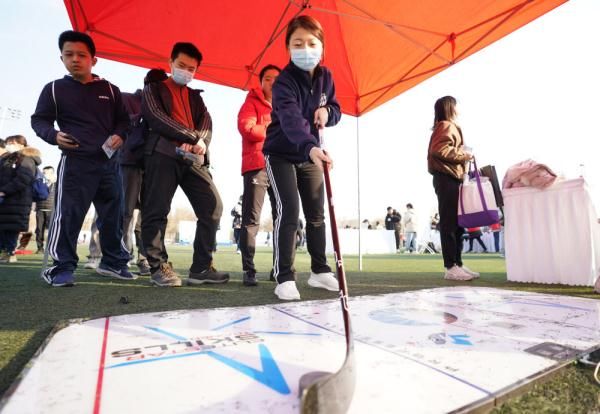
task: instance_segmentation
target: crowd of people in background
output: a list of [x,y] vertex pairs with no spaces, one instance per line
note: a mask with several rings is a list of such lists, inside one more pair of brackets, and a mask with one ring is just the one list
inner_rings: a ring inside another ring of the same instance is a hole
[[[122,93],[117,86],[91,72],[96,62],[94,41],[87,34],[68,30],[59,36],[60,56],[69,74],[44,86],[30,123],[36,134],[48,143],[60,147],[62,154],[56,173],[51,165],[40,170],[41,154],[19,134],[0,142],[0,262],[15,263],[19,232],[24,234],[20,245],[25,246],[33,232],[28,231],[32,204],[35,208],[37,254],[46,250],[53,263],[42,271],[45,281],[53,287],[73,286],[78,263],[77,242],[85,216],[93,203],[96,213],[92,225],[87,267],[104,276],[124,280],[135,280],[139,275],[150,276],[151,284],[161,287],[182,287],[182,277],[174,270],[165,245],[165,235],[172,199],[178,187],[182,189],[193,208],[197,221],[187,284],[228,283],[230,275],[215,268],[216,234],[224,207],[209,169],[212,120],[200,92],[187,86],[203,61],[202,53],[192,43],[178,42],[173,47],[169,58],[170,76],[161,69],[150,69],[143,81],[144,87],[133,93]],[[321,149],[321,129],[337,125],[341,116],[332,74],[321,62],[325,48],[325,35],[318,21],[304,14],[289,21],[284,42],[291,61],[283,68],[268,63],[258,74],[260,86],[250,90],[238,114],[238,128],[242,138],[242,161],[243,193],[231,211],[234,242],[241,257],[244,286],[256,286],[258,282],[254,260],[256,241],[265,195],[269,197],[273,227],[273,258],[270,279],[276,282],[275,295],[282,300],[300,300],[296,283],[295,250],[306,246],[311,259],[308,286],[337,292],[339,285],[325,255],[326,237],[323,170],[333,167],[330,155]],[[393,231],[396,253],[437,253],[440,246],[447,280],[470,281],[480,276],[462,263],[463,240],[468,240],[470,253],[476,240],[485,254],[489,249],[482,240],[483,231],[493,232],[495,252],[500,252],[501,224],[464,229],[457,224],[458,191],[467,163],[472,157],[457,123],[456,99],[448,95],[435,101],[434,120],[427,158],[439,209],[430,219],[429,235],[423,235],[413,203],[407,203],[403,213],[389,206],[383,221],[362,221],[361,229]],[[40,185],[45,186],[46,196],[39,197]],[[132,263],[138,266],[138,273],[129,271]],[[300,206],[304,213],[304,222],[300,217]],[[439,245],[433,241],[439,235]]]
[[[45,248],[53,263],[42,271],[44,280],[53,287],[73,286],[78,263],[77,242],[85,217],[93,203],[95,211],[87,266],[104,276],[124,280],[134,280],[140,275],[149,275],[152,285],[163,287],[182,286],[182,278],[173,269],[165,244],[165,232],[172,200],[178,186],[185,192],[197,218],[192,260],[187,279],[187,284],[226,283],[230,274],[216,270],[213,263],[216,235],[223,209],[220,197],[209,170],[212,120],[199,91],[188,87],[203,59],[202,52],[192,43],[178,42],[173,46],[169,60],[170,76],[160,68],[149,71],[144,80],[144,88],[130,94],[122,93],[117,86],[93,73],[92,69],[97,61],[94,42],[88,34],[66,30],[58,38],[61,59],[69,75],[48,83],[41,92],[31,123],[36,134],[49,144],[58,146],[62,153],[56,176],[50,168],[45,169],[45,185],[53,194],[36,203],[38,254],[44,249],[44,230],[50,229]],[[331,157],[321,149],[319,130],[337,125],[341,116],[331,72],[321,62],[325,48],[325,35],[319,21],[304,15],[293,18],[288,25],[284,42],[291,61],[284,67],[267,64],[259,74],[260,87],[250,91],[238,115],[238,126],[242,139],[242,168],[244,191],[232,213],[235,242],[242,261],[244,286],[257,286],[256,271],[253,260],[261,210],[265,194],[269,194],[274,225],[272,277],[276,282],[275,294],[282,300],[301,299],[295,282],[294,251],[306,243],[311,259],[310,287],[338,291],[338,282],[326,260],[325,242],[323,169],[332,167]],[[28,146],[25,137],[8,138],[0,169],[0,248],[3,262],[14,262],[18,233],[27,231],[34,196],[37,170],[41,163],[40,152]],[[131,261],[137,263],[139,272],[130,272]],[[305,222],[299,218],[300,202],[304,212]]]

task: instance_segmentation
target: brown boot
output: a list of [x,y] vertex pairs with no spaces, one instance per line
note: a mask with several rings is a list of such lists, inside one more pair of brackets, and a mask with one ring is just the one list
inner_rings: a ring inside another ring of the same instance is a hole
[[161,287],[179,287],[182,285],[182,281],[175,271],[173,270],[171,262],[166,263],[162,263],[159,268],[151,274],[151,284]]

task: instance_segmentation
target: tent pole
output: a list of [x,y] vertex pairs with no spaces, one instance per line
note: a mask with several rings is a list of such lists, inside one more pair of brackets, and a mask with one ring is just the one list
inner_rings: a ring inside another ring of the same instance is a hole
[[359,268],[359,272],[363,270],[362,255],[362,246],[361,242],[362,237],[361,214],[361,208],[360,185],[360,160],[359,137],[359,115],[356,118],[356,137],[357,159],[357,193],[358,225],[358,232],[359,230],[358,239]]

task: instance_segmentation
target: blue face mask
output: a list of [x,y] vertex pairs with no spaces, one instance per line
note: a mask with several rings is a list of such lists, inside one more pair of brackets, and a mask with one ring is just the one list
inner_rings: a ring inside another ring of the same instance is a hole
[[188,84],[193,78],[194,74],[186,70],[181,69],[177,68],[173,68],[172,71],[172,75],[173,81],[179,85],[184,86]]
[[298,67],[303,70],[308,71],[313,70],[317,66],[321,59],[322,54],[322,50],[319,48],[304,48],[302,49],[290,49],[291,57],[292,62]]

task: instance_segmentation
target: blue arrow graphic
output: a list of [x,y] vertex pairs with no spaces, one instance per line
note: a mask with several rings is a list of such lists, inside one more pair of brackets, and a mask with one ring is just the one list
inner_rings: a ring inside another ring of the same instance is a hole
[[470,335],[461,334],[459,335],[449,335],[449,337],[453,339],[453,344],[472,346],[473,344],[469,341],[465,339],[470,337],[468,336]]

